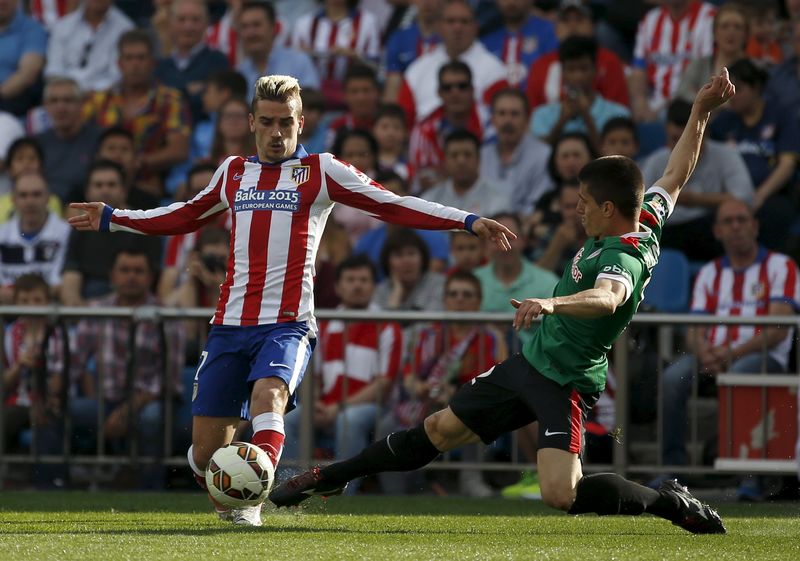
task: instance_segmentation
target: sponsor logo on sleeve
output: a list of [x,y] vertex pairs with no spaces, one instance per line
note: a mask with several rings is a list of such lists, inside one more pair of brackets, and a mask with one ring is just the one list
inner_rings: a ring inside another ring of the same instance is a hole
[[236,193],[234,201],[234,212],[255,211],[276,211],[297,212],[300,208],[301,196],[299,192],[291,190],[258,190],[254,189],[244,190],[239,189]]
[[600,274],[604,274],[624,277],[626,279],[630,282],[632,278],[630,272],[619,266],[615,264],[607,264],[600,270]]

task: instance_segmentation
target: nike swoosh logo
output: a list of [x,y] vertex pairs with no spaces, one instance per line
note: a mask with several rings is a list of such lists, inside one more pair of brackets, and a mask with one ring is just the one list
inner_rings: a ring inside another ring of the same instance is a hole
[[565,435],[569,433],[565,432],[552,432],[548,430],[550,429],[546,429],[545,434],[546,438],[547,437],[555,435]]
[[270,361],[269,366],[272,367],[281,367],[290,368],[288,365],[280,363],[276,363],[272,361]]

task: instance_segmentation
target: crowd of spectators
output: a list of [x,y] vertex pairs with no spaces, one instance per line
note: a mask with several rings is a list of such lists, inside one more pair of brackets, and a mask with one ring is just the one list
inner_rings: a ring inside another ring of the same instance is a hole
[[[500,220],[520,235],[509,253],[494,253],[469,234],[403,230],[346,207],[335,208],[317,254],[317,308],[511,311],[509,297],[547,296],[585,238],[577,211],[579,169],[597,156],[619,154],[638,160],[648,185],[660,175],[688,117],[693,97],[710,75],[727,66],[738,93],[712,118],[697,168],[664,231],[663,246],[682,253],[701,276],[686,309],[730,315],[794,313],[800,299],[795,261],[800,251],[798,158],[800,151],[800,1],[602,0],[181,0],[126,1],[98,0],[0,0],[0,302],[10,304],[214,306],[225,267],[231,221],[226,217],[196,233],[167,239],[68,231],[69,202],[94,199],[121,208],[150,208],[189,199],[204,189],[217,166],[230,154],[252,155],[255,149],[248,121],[252,85],[261,74],[292,74],[301,81],[305,120],[301,141],[310,152],[330,151],[400,195],[410,194]],[[87,411],[103,392],[106,437],[120,440],[138,415],[143,450],[158,452],[150,435],[164,413],[158,404],[168,383],[176,397],[186,396],[180,371],[197,364],[206,328],[195,323],[174,333],[149,327],[133,334],[124,322],[84,322],[62,334],[64,326],[21,317],[6,327],[3,382],[5,450],[26,448],[30,419],[44,427],[38,444],[60,454],[62,437],[47,420],[61,414],[68,394],[76,428],[98,427]],[[315,424],[341,456],[363,444],[342,444],[341,427],[389,430],[445,402],[452,389],[520,345],[506,327],[419,327],[331,322],[320,327],[319,398],[313,405]],[[678,348],[697,354],[711,374],[728,365],[708,349],[745,344],[742,333],[726,338],[713,330]],[[769,370],[787,370],[783,331],[770,338]],[[738,276],[755,267],[760,289],[743,297]],[[680,361],[668,378],[670,392],[686,390]],[[755,244],[731,257],[739,226]],[[673,427],[668,444],[682,463],[680,427]],[[734,281],[708,280],[730,266]],[[137,349],[134,369],[123,358],[125,349]],[[720,293],[710,306],[708,291]],[[134,391],[130,408],[121,404]]]

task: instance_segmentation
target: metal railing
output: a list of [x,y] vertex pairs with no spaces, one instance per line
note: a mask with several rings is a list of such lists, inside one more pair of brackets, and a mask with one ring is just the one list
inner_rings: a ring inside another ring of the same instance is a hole
[[[132,443],[126,456],[107,455],[104,446],[102,409],[98,409],[97,453],[92,455],[73,455],[70,450],[70,421],[68,407],[65,407],[64,453],[56,455],[42,455],[37,450],[35,436],[29,454],[7,454],[2,413],[0,416],[0,482],[10,465],[21,463],[65,463],[101,465],[127,463],[134,465],[155,463],[166,466],[186,466],[185,450],[173,450],[173,409],[175,402],[173,387],[165,371],[162,386],[165,390],[163,398],[164,457],[140,457],[136,452],[136,430],[132,431]],[[138,323],[146,321],[159,323],[189,320],[207,321],[213,314],[213,309],[199,308],[184,309],[145,307],[94,308],[49,306],[43,307],[0,306],[0,327],[5,327],[8,318],[23,316],[46,317],[62,326],[74,320],[112,318],[130,320],[129,329],[134,332]],[[660,473],[666,469],[659,460],[654,463],[631,463],[628,437],[630,424],[629,406],[630,372],[628,367],[630,331],[626,330],[616,342],[610,356],[616,379],[615,412],[617,425],[623,436],[613,448],[613,461],[611,465],[587,465],[586,471],[613,470],[618,473]],[[800,328],[800,316],[725,317],[672,314],[639,313],[634,318],[631,326],[655,328],[658,333],[658,380],[662,379],[665,359],[671,356],[674,346],[671,342],[675,326],[728,325],[790,326],[795,328],[795,339]],[[490,323],[511,325],[512,313],[472,313],[324,310],[317,310],[316,319],[368,322],[383,322],[394,321],[406,324],[429,322],[485,324]],[[672,473],[717,473],[721,471],[783,473],[796,473],[794,460],[781,462],[757,461],[718,463],[716,467],[699,465],[696,461],[690,466],[669,466]],[[512,461],[500,463],[472,462],[437,462],[431,465],[432,469],[520,470],[530,467],[525,462]],[[309,406],[301,424],[299,465],[306,466],[312,461],[313,439],[312,412]],[[791,376],[777,377],[754,372],[764,378],[765,386],[784,383],[795,386],[800,378],[800,360],[796,360],[798,370]],[[313,403],[312,376],[307,375],[299,390],[301,401]],[[660,407],[661,393],[660,384],[653,406],[658,408],[657,443],[661,440],[662,413]],[[690,442],[697,439],[697,409],[690,416],[691,421]],[[131,353],[127,366],[129,383],[136,363],[136,353]],[[0,344],[0,380],[4,374],[4,346]],[[738,375],[719,377],[726,384],[736,384]],[[751,377],[739,379],[743,384],[758,384],[759,379]],[[0,383],[0,414],[5,399],[3,388]],[[695,382],[692,395],[697,398],[697,386]],[[515,441],[513,458],[517,457]],[[762,352],[767,352],[766,339]]]

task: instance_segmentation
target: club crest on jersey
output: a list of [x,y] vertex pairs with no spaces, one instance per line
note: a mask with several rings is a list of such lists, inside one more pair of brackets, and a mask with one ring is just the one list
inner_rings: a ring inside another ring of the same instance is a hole
[[310,177],[310,165],[297,165],[295,166],[291,166],[291,173],[290,177],[293,182],[298,186],[308,181]]
[[301,197],[299,192],[292,190],[271,190],[241,189],[236,192],[233,208],[235,212],[254,211],[279,211],[296,212],[299,210]]
[[585,248],[581,248],[573,259],[571,270],[571,275],[573,280],[577,283],[582,279],[582,273],[578,267],[578,263],[583,255]]
[[751,291],[751,297],[755,300],[759,300],[763,299],[766,295],[766,287],[763,282],[758,282],[753,285]]

